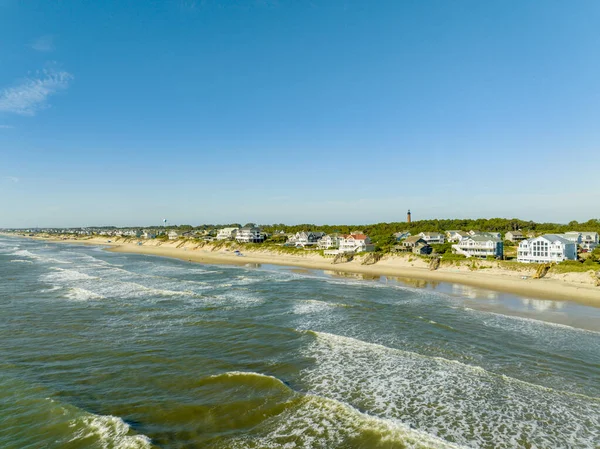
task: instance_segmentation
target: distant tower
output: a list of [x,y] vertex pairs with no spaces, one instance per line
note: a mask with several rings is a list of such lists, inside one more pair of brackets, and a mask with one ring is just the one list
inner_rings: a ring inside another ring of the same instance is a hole
[[411,215],[410,208],[407,213],[407,223],[411,223]]

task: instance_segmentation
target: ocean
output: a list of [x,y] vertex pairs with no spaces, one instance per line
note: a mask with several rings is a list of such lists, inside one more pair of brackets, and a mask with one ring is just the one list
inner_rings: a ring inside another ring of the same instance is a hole
[[158,257],[107,252],[98,247],[48,243],[0,236],[0,448],[494,448],[598,448],[600,440],[600,309],[566,301],[539,300],[449,284],[386,278],[362,279],[337,273],[269,266],[231,266],[202,265]]

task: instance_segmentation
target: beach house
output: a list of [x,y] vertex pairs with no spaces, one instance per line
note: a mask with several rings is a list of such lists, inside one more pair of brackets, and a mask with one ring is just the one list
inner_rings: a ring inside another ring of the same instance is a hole
[[566,239],[574,242],[583,249],[587,251],[590,251],[596,248],[599,244],[598,239],[598,232],[584,232],[570,231],[563,234],[558,235]]
[[218,240],[232,240],[234,239],[239,228],[237,227],[226,227],[228,228],[223,228],[219,230],[216,236],[217,241]]
[[256,227],[244,227],[237,230],[235,238],[239,243],[262,243],[265,239],[265,235],[260,228]]
[[317,242],[326,234],[323,232],[302,231],[297,233],[288,239],[288,244],[298,247],[315,246],[319,243]]
[[467,232],[460,230],[450,230],[445,232],[448,241],[451,242],[458,242],[463,238],[468,236],[469,235]]
[[374,246],[371,242],[370,238],[364,234],[352,234],[341,236],[339,243],[339,253],[356,253],[368,251],[374,251]]
[[464,237],[457,243],[451,246],[453,253],[465,255],[467,257],[473,257],[484,258],[489,256],[494,257],[503,257],[503,242],[501,239],[484,235],[474,235],[472,236]]
[[179,238],[180,237],[180,233],[174,230],[170,230],[167,235],[169,240],[175,240]]
[[422,233],[418,234],[426,243],[431,244],[441,244],[445,243],[445,235],[441,233],[437,232],[420,232]]
[[424,245],[428,243],[419,235],[415,235],[417,236],[412,236],[408,237],[401,242],[400,246],[402,247],[403,251],[412,252],[416,246],[420,245]]
[[589,251],[593,250],[600,245],[600,238],[598,232],[582,232],[582,240],[581,247]]
[[430,255],[433,251],[432,247],[428,244],[424,243],[417,243],[412,249],[412,253],[422,255]]
[[393,235],[398,242],[399,242],[411,236],[411,233],[408,231],[403,231],[395,233]]
[[523,240],[527,237],[520,231],[510,231],[505,234],[505,240],[507,240],[513,242],[518,242]]
[[541,236],[521,241],[518,246],[517,259],[519,262],[530,263],[538,263],[561,262],[565,260],[577,260],[577,244],[574,242],[558,235],[552,234],[547,234]]
[[325,235],[317,242],[318,248],[326,250],[327,249],[335,249],[339,247],[340,237],[339,237],[335,235]]
[[148,230],[144,230],[141,237],[145,239],[152,239],[156,238],[156,232],[154,231]]

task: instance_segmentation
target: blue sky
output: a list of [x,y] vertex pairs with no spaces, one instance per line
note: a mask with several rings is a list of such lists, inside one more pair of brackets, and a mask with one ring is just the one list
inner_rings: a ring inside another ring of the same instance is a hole
[[0,226],[151,225],[166,217],[174,224],[245,222],[326,223],[366,223],[403,220],[409,207],[415,218],[509,217],[562,222],[600,217],[600,2],[439,0],[359,1],[210,0],[65,2],[0,0]]

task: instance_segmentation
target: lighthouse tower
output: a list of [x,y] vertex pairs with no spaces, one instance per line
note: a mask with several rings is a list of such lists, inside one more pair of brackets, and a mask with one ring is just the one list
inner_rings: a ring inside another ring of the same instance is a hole
[[407,213],[407,223],[411,223],[411,215],[410,208]]

